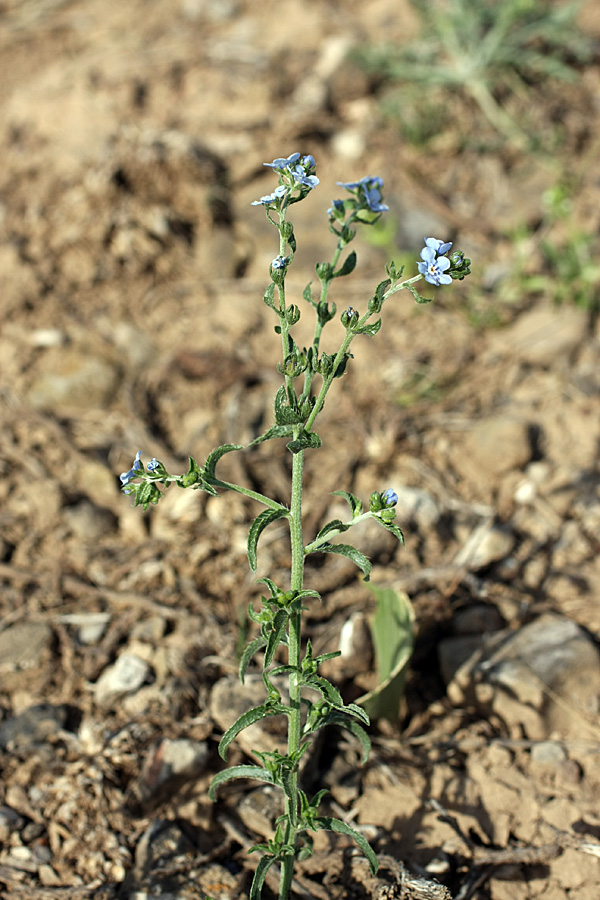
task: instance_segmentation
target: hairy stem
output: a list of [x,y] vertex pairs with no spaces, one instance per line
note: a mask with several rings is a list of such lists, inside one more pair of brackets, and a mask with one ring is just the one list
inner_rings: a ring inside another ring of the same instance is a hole
[[[301,659],[301,613],[299,609],[290,620],[289,631],[289,665],[293,668],[289,677],[289,693],[290,713],[288,717],[288,756],[297,757],[300,748],[301,734],[301,688],[299,682]],[[290,513],[291,565],[291,590],[298,591],[303,589],[304,555],[302,524],[303,459],[305,453],[301,451],[293,455],[292,486]],[[293,769],[290,780],[290,796],[285,798],[285,812],[287,817],[285,839],[287,845],[295,847],[298,824],[298,777],[297,768]],[[288,900],[290,895],[295,855],[290,854],[283,857],[279,898],[283,900]]]

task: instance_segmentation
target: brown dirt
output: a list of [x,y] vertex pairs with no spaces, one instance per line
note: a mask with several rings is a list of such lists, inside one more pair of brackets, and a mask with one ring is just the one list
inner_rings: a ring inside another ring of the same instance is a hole
[[[20,820],[0,830],[0,890],[15,897],[245,897],[250,869],[245,850],[261,836],[236,809],[252,786],[228,790],[215,806],[207,798],[220,730],[208,707],[212,685],[233,672],[247,604],[258,593],[245,556],[245,538],[256,507],[239,497],[209,498],[194,492],[173,493],[147,514],[131,509],[117,482],[139,448],[178,472],[222,442],[247,443],[270,423],[278,342],[261,299],[267,265],[276,252],[273,228],[250,202],[274,187],[263,162],[298,149],[316,156],[321,185],[294,213],[299,249],[289,281],[298,296],[330,246],[324,212],[341,181],[379,172],[385,179],[399,254],[412,263],[424,232],[451,238],[471,256],[477,274],[422,308],[400,295],[385,309],[385,328],[374,340],[364,339],[319,428],[325,446],[307,461],[307,533],[325,520],[335,488],[367,496],[374,488],[409,486],[426,490],[442,512],[436,525],[407,521],[405,550],[368,529],[357,539],[375,563],[374,580],[408,591],[416,612],[417,640],[403,721],[374,724],[372,760],[357,771],[355,746],[333,737],[315,754],[314,769],[331,792],[333,811],[362,825],[384,860],[380,879],[370,879],[361,860],[342,853],[342,838],[317,840],[315,855],[301,867],[298,889],[315,898],[434,896],[436,887],[402,878],[435,878],[461,900],[594,900],[600,893],[598,715],[582,716],[563,695],[570,724],[548,735],[563,752],[559,766],[539,760],[523,720],[450,703],[437,656],[442,640],[457,633],[457,616],[475,608],[485,624],[514,629],[550,610],[573,620],[600,640],[600,478],[600,331],[594,318],[570,306],[558,312],[544,294],[523,296],[516,272],[539,272],[543,193],[567,173],[573,182],[573,220],[592,234],[600,229],[598,64],[590,64],[577,82],[513,98],[513,112],[547,140],[559,135],[552,165],[504,145],[463,97],[450,98],[457,120],[423,150],[403,140],[395,123],[381,117],[373,83],[342,52],[365,39],[408,40],[418,24],[407,2],[210,3],[95,0],[7,0],[0,7],[0,106],[2,111],[0,355],[0,639],[0,726],[38,704],[50,704],[44,732],[0,750],[0,799]],[[350,613],[373,611],[373,598],[346,562],[332,558],[309,566],[307,582],[323,594],[323,604],[307,612],[307,631],[319,652],[333,648]],[[168,799],[144,800],[154,752],[162,738],[208,741],[209,762]],[[223,460],[222,474],[285,501],[288,493],[288,455],[271,445]],[[147,662],[149,675],[141,689],[111,706],[97,703],[96,680],[126,649]],[[474,571],[453,561],[476,526],[493,519],[514,535],[514,549]],[[359,269],[334,299],[361,308],[391,253],[358,237]],[[263,540],[259,572],[286,581],[286,543],[275,530]],[[336,674],[349,700],[373,683],[371,665]],[[581,22],[599,41],[600,23],[593,0],[587,0]],[[530,229],[524,264],[515,255],[515,234]],[[102,614],[96,637],[81,636],[88,614]],[[512,300],[497,292],[496,271]]]

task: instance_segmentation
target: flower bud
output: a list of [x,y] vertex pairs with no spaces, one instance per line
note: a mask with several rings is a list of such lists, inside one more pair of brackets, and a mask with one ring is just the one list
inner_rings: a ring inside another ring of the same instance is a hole
[[342,324],[345,328],[349,330],[355,327],[357,323],[359,318],[359,314],[356,310],[349,306],[341,315],[341,320]]

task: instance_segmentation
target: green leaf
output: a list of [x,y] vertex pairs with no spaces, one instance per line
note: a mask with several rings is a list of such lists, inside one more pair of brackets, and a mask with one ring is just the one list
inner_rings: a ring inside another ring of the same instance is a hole
[[265,653],[264,668],[270,666],[277,648],[281,642],[282,637],[285,631],[289,618],[289,612],[285,609],[281,609],[275,615],[273,621],[272,631],[270,632]]
[[343,700],[339,692],[328,680],[321,676],[313,675],[305,681],[306,686],[318,690],[326,700],[338,707],[343,707],[344,705]]
[[378,669],[378,686],[357,700],[372,719],[385,718],[394,723],[398,721],[402,699],[405,692],[407,669],[413,650],[414,640],[414,611],[407,595],[390,588],[383,588],[373,585],[371,589],[377,599],[377,609],[371,627]]
[[263,434],[250,442],[249,446],[254,446],[258,444],[271,439],[288,437],[293,434],[293,425],[280,425],[276,424]]
[[348,530],[352,526],[348,524],[344,524],[340,519],[335,519],[326,524],[318,533],[315,539],[316,542],[321,538],[326,536],[330,532],[334,531],[337,533],[342,533]]
[[225,444],[212,451],[207,458],[204,469],[204,478],[214,479],[216,478],[215,471],[218,461],[226,454],[230,452],[243,449],[242,445]]
[[309,303],[316,309],[317,305],[312,296],[312,291],[311,284],[312,286],[312,281],[306,285],[302,294],[303,299]]
[[332,496],[340,496],[347,500],[351,508],[353,518],[355,518],[362,514],[363,506],[362,502],[352,493],[341,490],[333,491]]
[[398,539],[404,547],[405,542],[403,533],[399,526],[392,522],[385,522],[380,518],[376,516],[376,520],[377,520],[391,533]]
[[267,873],[269,869],[276,860],[276,857],[272,855],[265,855],[260,859],[256,869],[254,875],[250,890],[249,900],[261,900],[261,895]]
[[352,717],[345,716],[334,710],[323,720],[324,725],[335,724],[351,732],[360,741],[362,752],[362,757],[361,761],[363,765],[367,762],[371,749],[371,742],[369,736],[361,725]]
[[351,274],[355,269],[357,260],[357,256],[355,251],[351,251],[340,268],[334,272],[332,277],[336,277],[345,276]]
[[318,449],[322,444],[320,437],[314,432],[309,432],[302,430],[297,439],[290,442],[285,446],[294,454],[306,449]]
[[428,298],[421,296],[413,285],[406,285],[406,288],[412,293],[415,300],[418,304],[426,304],[432,302],[433,298]]
[[261,636],[246,645],[241,657],[238,670],[241,683],[244,684],[246,670],[251,660],[256,653],[266,645],[266,640]]
[[372,874],[376,874],[379,866],[378,859],[370,845],[366,839],[361,834],[341,820],[331,817],[319,817],[315,819],[315,828],[321,830],[328,830],[350,836],[358,845],[368,859],[371,869]]
[[370,336],[373,336],[378,333],[381,328],[382,323],[382,319],[380,318],[373,322],[356,329],[354,333],[357,334],[366,334]]
[[249,710],[240,716],[226,732],[220,740],[218,749],[220,757],[226,760],[227,750],[230,744],[240,731],[260,720],[274,714],[287,710],[286,706],[281,709],[263,704]]
[[264,292],[263,299],[266,305],[273,309],[277,312],[277,310],[274,302],[274,298],[275,284],[271,283]]
[[314,552],[321,552],[338,554],[344,556],[349,559],[363,572],[365,581],[369,581],[372,566],[367,557],[360,551],[351,545],[341,544],[323,544],[317,548]]
[[257,564],[257,544],[260,536],[266,527],[273,522],[281,518],[288,516],[289,511],[283,507],[279,509],[267,509],[259,514],[252,524],[249,532],[248,539],[247,552],[250,566],[253,572],[256,572]]
[[208,792],[209,798],[214,802],[216,799],[216,792],[219,787],[226,782],[234,779],[243,778],[253,778],[271,784],[275,784],[273,777],[267,770],[259,766],[249,765],[239,765],[223,770],[215,775],[211,782]]

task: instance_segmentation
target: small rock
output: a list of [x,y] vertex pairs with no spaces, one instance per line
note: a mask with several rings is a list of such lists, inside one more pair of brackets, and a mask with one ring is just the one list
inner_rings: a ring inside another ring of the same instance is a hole
[[56,735],[58,731],[64,728],[68,717],[68,708],[64,705],[55,706],[48,703],[44,703],[30,707],[18,715],[8,719],[0,725],[0,747],[11,752],[15,752],[25,749],[30,749],[45,743],[50,738]]
[[513,533],[505,527],[500,526],[485,522],[473,532],[463,547],[455,557],[454,564],[460,567],[465,567],[472,571],[483,569],[493,563],[506,558],[513,548],[515,541]]
[[40,678],[44,679],[44,668],[49,656],[53,633],[50,627],[43,623],[21,623],[8,628],[0,633],[0,681],[3,691],[10,692],[16,690],[31,688]]
[[144,683],[150,674],[151,669],[148,663],[131,653],[123,653],[114,664],[103,671],[95,685],[95,698],[99,706],[106,708],[111,706],[126,695],[135,693]]
[[244,825],[252,832],[268,839],[272,837],[275,830],[275,819],[283,813],[282,794],[278,788],[267,785],[252,791],[245,795],[237,807],[237,811]]
[[116,530],[117,519],[109,510],[99,507],[87,500],[83,500],[78,503],[63,510],[63,517],[72,533],[81,540],[96,543],[99,539]]
[[48,352],[43,373],[33,383],[28,393],[28,401],[35,409],[52,410],[68,407],[87,409],[103,408],[111,403],[116,391],[120,377],[117,367],[103,357],[75,349],[65,350],[61,348],[54,355],[52,347]]
[[25,819],[17,811],[8,806],[0,806],[0,843],[6,844],[9,840],[11,833],[18,831],[25,825]]
[[448,688],[448,695],[454,704],[462,706],[472,703],[486,716],[495,714],[505,721],[512,734],[521,737],[523,732],[533,740],[543,740],[555,734],[565,738],[580,738],[586,721],[594,721],[598,716],[600,692],[600,654],[586,632],[575,623],[561,616],[547,614],[516,631],[505,631],[484,640],[481,649],[458,670]]
[[532,763],[536,763],[540,764],[558,766],[565,762],[567,755],[561,744],[555,741],[539,741],[532,746],[530,754]]
[[455,450],[451,451],[453,464],[459,473],[470,480],[496,477],[513,469],[522,468],[531,460],[530,424],[523,419],[507,416],[498,416],[491,418],[483,419],[475,423],[465,436],[462,445],[458,442]]
[[134,788],[146,811],[155,807],[172,795],[184,784],[197,778],[205,768],[208,757],[208,748],[205,742],[183,739],[174,740],[164,739],[149,752],[144,762],[141,774]]
[[401,486],[395,490],[399,500],[395,507],[399,524],[415,522],[421,531],[425,532],[434,527],[440,519],[441,511],[439,504],[436,499],[423,489],[407,486]]
[[555,366],[558,359],[567,361],[585,339],[587,320],[584,312],[569,305],[561,308],[553,306],[539,307],[520,315],[515,323],[498,333],[496,340],[497,346],[504,351],[509,352],[512,358],[516,357],[532,365],[543,367]]

